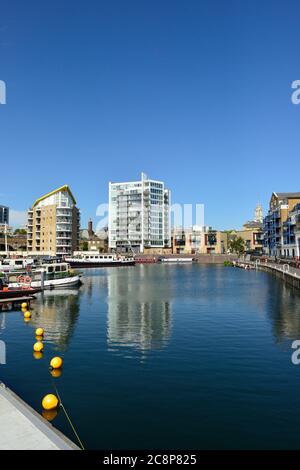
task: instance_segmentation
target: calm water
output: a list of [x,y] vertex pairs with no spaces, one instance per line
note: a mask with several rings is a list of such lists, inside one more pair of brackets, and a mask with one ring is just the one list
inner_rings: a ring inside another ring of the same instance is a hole
[[[0,313],[0,338],[7,343],[7,366],[0,365],[0,378],[40,412],[42,395],[53,391],[52,379],[48,370],[49,358],[58,354],[64,357],[64,372],[55,382],[87,448],[129,449],[142,448],[236,449],[241,448],[300,448],[300,368],[291,363],[291,341],[300,338],[300,295],[266,273],[213,266],[172,266],[150,265],[127,268],[113,268],[84,271],[84,285],[78,290],[47,292],[32,304],[32,321],[25,325],[21,312]],[[33,356],[34,329],[43,326],[47,332],[43,359],[37,360]],[[52,423],[74,440],[73,435],[61,410]]]

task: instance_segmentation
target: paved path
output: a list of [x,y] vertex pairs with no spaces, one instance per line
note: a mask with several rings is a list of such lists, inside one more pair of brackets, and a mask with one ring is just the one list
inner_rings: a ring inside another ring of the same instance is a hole
[[[258,266],[264,267],[265,266],[290,275],[297,278],[300,278],[300,269],[292,267],[287,264],[282,263],[280,264],[272,262],[268,261],[270,262],[264,263],[266,262],[260,262],[259,261]],[[256,262],[252,262],[250,263],[256,266]],[[249,262],[245,262],[246,264]]]
[[0,382],[0,450],[70,450],[79,448],[45,420],[34,410]]

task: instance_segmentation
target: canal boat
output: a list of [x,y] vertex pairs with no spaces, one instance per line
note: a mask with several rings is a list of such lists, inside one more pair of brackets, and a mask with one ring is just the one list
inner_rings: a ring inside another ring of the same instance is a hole
[[135,264],[135,259],[132,257],[128,257],[122,256],[115,254],[92,254],[88,253],[86,254],[80,253],[82,254],[71,257],[66,257],[65,261],[69,263],[71,267],[78,268],[90,268],[101,267],[124,266],[131,266]]
[[71,269],[69,263],[63,262],[55,262],[51,263],[46,263],[36,267],[31,272],[26,275],[17,276],[15,272],[13,276],[9,276],[10,280],[9,285],[11,287],[24,287],[29,284],[33,288],[53,289],[79,286],[81,283],[80,274]]

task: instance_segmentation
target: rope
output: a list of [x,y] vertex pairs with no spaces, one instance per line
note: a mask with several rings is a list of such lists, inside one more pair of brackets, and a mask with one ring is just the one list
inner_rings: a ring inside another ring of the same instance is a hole
[[62,408],[69,423],[73,431],[73,432],[77,439],[79,443],[82,450],[85,450],[84,446],[73,424],[70,417],[67,412],[62,402],[60,395],[56,386],[56,385],[52,379],[54,390],[55,388],[56,393],[60,403],[61,408]]

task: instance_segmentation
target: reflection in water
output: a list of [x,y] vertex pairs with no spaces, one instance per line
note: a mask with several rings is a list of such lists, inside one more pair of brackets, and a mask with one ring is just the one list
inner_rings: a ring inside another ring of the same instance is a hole
[[270,304],[268,310],[269,316],[271,320],[273,333],[277,341],[281,342],[288,339],[298,339],[300,336],[300,313],[299,290],[293,288],[285,284],[280,280],[268,275],[267,280],[269,291],[268,299]]
[[169,300],[169,288],[166,282],[161,292],[153,282],[153,278],[147,282],[147,268],[143,272],[143,267],[138,271],[134,269],[126,271],[122,269],[115,270],[111,270],[108,275],[108,311],[107,334],[108,344],[112,346],[124,346],[135,347],[142,350],[158,349],[166,345],[170,335],[171,325],[171,304]]
[[80,291],[76,289],[62,289],[60,290],[46,291],[42,294],[40,294],[39,303],[37,310],[33,310],[32,313],[31,323],[35,328],[40,327],[44,329],[46,341],[52,342],[58,346],[60,350],[66,350],[69,342],[74,330],[75,325],[79,316],[79,296]]

